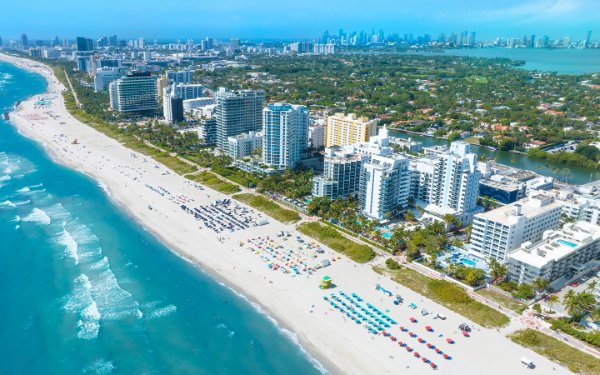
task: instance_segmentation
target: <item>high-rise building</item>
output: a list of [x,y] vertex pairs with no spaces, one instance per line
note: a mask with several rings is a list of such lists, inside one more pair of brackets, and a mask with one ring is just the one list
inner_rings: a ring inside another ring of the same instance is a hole
[[305,106],[282,103],[271,103],[263,111],[263,162],[278,169],[295,168],[298,161],[305,156],[308,143],[309,111]]
[[353,146],[340,148],[325,148],[324,169],[323,175],[313,177],[313,184],[312,195],[320,197],[328,197],[333,200],[339,198],[357,194],[359,190],[361,169],[363,162],[368,161],[368,156],[355,154]]
[[177,84],[177,83],[172,86],[174,91],[176,95],[184,100],[198,98],[203,96],[206,89],[203,85],[197,84]]
[[3,45],[3,42],[1,36],[0,38],[0,47],[4,46]]
[[308,134],[310,147],[317,149],[325,145],[325,125],[315,125],[313,126],[309,126],[309,132]]
[[166,76],[169,81],[176,83],[182,83],[186,84],[188,83],[192,83],[193,72],[189,70],[178,71],[168,70],[166,72]]
[[404,156],[398,155],[391,155],[387,156],[377,155],[372,155],[368,161],[363,163],[361,169],[358,198],[362,213],[372,218],[379,220],[385,220],[399,213],[403,208],[407,206],[410,190],[410,175],[408,159]]
[[109,37],[109,45],[112,47],[117,47],[118,45],[118,40],[117,35],[112,35],[114,36]]
[[77,37],[76,40],[76,47],[78,52],[86,52],[93,51],[93,40],[88,38],[82,37]]
[[217,107],[216,113],[217,123],[217,146],[223,150],[227,150],[228,146],[228,138],[242,133],[246,133],[252,131],[256,132],[262,130],[262,112],[266,93],[262,90],[243,90],[235,92],[220,88],[215,96]]
[[121,112],[152,111],[157,110],[158,106],[157,79],[149,73],[136,72],[132,72],[109,84],[109,89],[111,109]]
[[104,67],[100,68],[97,68],[94,77],[94,87],[96,92],[100,92],[105,91],[108,86],[109,86],[111,82],[115,81],[121,77],[121,70],[117,67]]
[[184,120],[183,99],[179,96],[177,94],[174,88],[175,83],[173,86],[169,86],[164,89],[162,94],[163,96],[162,103],[163,101],[163,112],[164,118],[167,123],[172,124],[183,122]]
[[240,41],[241,40],[237,38],[234,38],[230,39],[230,44],[231,48],[235,49],[239,49],[241,45]]
[[350,114],[346,116],[342,113],[337,113],[334,115],[327,117],[326,126],[326,134],[325,145],[326,147],[350,145],[356,143],[369,141],[370,137],[376,135],[377,129],[377,120],[369,120],[364,117],[358,117],[354,114]]
[[587,33],[586,37],[585,42],[584,48],[588,48],[590,44],[592,31],[590,29]]
[[26,34],[24,33],[22,34],[21,35],[21,45],[23,49],[27,48],[29,45],[28,38]]
[[470,144],[460,141],[451,143],[449,150],[443,150],[438,153],[414,160],[411,164],[412,176],[412,194],[415,198],[443,209],[449,209],[459,214],[472,212],[476,209],[481,173],[476,169],[477,161],[477,155],[470,152]]
[[483,213],[477,213],[474,218],[470,243],[470,249],[482,256],[494,258],[504,262],[508,253],[518,248],[523,243],[527,241],[534,243],[540,241],[545,230],[558,229],[561,211],[561,204],[549,196],[538,195]]

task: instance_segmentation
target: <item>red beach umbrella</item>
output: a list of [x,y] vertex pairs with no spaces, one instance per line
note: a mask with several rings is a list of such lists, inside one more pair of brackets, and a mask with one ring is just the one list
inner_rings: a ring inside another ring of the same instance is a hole
[[419,356],[420,358],[420,354],[418,352],[414,352],[414,354],[413,355],[418,358]]
[[431,326],[427,326],[425,327],[427,331],[432,331],[432,330]]
[[447,354],[443,354],[443,358],[445,359],[449,359],[449,355]]
[[424,341],[422,338],[418,338],[418,342],[421,343]]
[[427,343],[427,347],[430,348],[432,347],[432,344],[431,343]]
[[408,346],[406,346],[406,349],[409,353],[412,349],[412,348]]
[[430,361],[430,365],[432,368],[436,368],[437,366],[435,363],[431,362]]
[[428,360],[426,357],[422,357],[421,360],[426,363]]
[[439,348],[435,348],[435,352],[439,354],[440,352],[441,354],[441,350]]
[[446,339],[447,343],[452,344],[454,344],[454,340],[450,339],[452,338],[448,338]]

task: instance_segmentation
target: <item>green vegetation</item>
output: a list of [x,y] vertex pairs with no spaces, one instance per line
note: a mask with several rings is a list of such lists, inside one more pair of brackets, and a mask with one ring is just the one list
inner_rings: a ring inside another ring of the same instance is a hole
[[531,349],[544,356],[565,366],[571,371],[586,375],[592,375],[600,373],[600,360],[594,357],[568,345],[554,338],[532,329],[526,329],[517,331],[509,336],[511,340],[523,346]]
[[203,171],[197,174],[188,176],[188,178],[195,181],[205,185],[213,189],[226,194],[231,194],[239,192],[240,188],[236,185],[227,182],[222,180],[214,174],[210,172]]
[[376,255],[371,246],[359,244],[345,237],[332,227],[322,225],[317,222],[312,222],[308,223],[303,223],[298,226],[298,230],[302,233],[319,241],[326,245],[332,249],[346,255],[353,260],[359,263],[365,263],[373,259]]
[[584,316],[589,313],[594,312],[594,315],[600,315],[600,309],[596,309],[597,302],[593,294],[589,291],[583,291],[579,293],[575,293],[571,288],[563,297],[563,303],[567,311],[571,317],[575,320],[580,320]]
[[385,262],[386,265],[388,269],[393,270],[397,270],[401,268],[401,267],[398,262],[397,262],[391,258],[388,258]]
[[471,286],[477,286],[482,285],[485,281],[485,271],[478,268],[468,267],[461,263],[456,264],[454,263],[449,265],[447,271],[448,275]]
[[600,349],[600,332],[597,331],[587,332],[582,331],[577,328],[576,323],[569,322],[567,319],[557,319],[552,321],[551,329],[555,330],[559,330],[564,333],[568,334],[582,341],[590,344]]
[[537,159],[545,160],[552,164],[563,166],[579,167],[591,169],[600,169],[600,164],[596,161],[592,160],[581,154],[574,152],[558,151],[560,152],[550,153],[538,148],[533,148],[528,151],[527,155],[532,158]]
[[413,290],[418,293],[427,297],[466,317],[476,323],[484,327],[490,328],[506,326],[509,322],[509,318],[505,315],[471,298],[464,289],[453,283],[442,280],[435,280],[428,277],[411,269],[405,267],[398,270],[385,272],[391,276],[393,280]]
[[504,307],[514,311],[520,314],[527,308],[527,305],[512,298],[506,296],[500,293],[488,288],[484,288],[477,291],[476,293],[486,298],[495,302]]
[[277,204],[262,196],[248,193],[240,193],[242,194],[237,194],[232,197],[233,198],[249,205],[263,212],[277,220],[284,223],[291,223],[299,221],[300,217],[297,212],[283,208]]

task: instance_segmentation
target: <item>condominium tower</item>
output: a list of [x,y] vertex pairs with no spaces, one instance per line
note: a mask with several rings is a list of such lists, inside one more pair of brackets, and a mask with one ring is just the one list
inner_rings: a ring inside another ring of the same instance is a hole
[[359,204],[361,209],[364,214],[374,219],[383,220],[395,215],[401,211],[408,203],[410,188],[410,178],[409,163],[406,157],[399,155],[391,155],[387,156],[377,155],[372,155],[367,162],[363,163],[361,170],[359,190]]
[[217,107],[216,113],[217,123],[217,146],[223,150],[228,150],[228,138],[243,133],[262,130],[262,113],[265,96],[264,90],[245,90],[234,92],[221,88],[215,95]]
[[149,73],[133,72],[124,76],[117,80],[110,83],[109,90],[111,109],[121,112],[150,111],[158,110],[158,98],[156,77]]
[[377,131],[377,120],[369,120],[364,117],[358,117],[354,114],[350,114],[346,116],[341,113],[336,113],[335,115],[327,117],[326,126],[326,134],[325,145],[326,147],[350,145],[355,143],[368,142],[371,136],[375,136]]
[[268,105],[263,111],[263,162],[279,169],[294,168],[299,160],[303,157],[306,152],[308,141],[309,111],[305,106],[293,105],[285,103],[274,103]]

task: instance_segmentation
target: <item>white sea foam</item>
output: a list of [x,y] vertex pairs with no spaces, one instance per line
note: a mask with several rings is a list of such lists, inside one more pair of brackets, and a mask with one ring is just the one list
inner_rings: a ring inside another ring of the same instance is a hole
[[78,326],[79,330],[77,336],[81,339],[90,340],[94,339],[98,336],[100,327],[100,320],[101,316],[97,306],[96,302],[92,300],[92,302],[85,308],[83,310],[80,315],[81,318],[78,322]]
[[177,311],[177,307],[175,305],[171,304],[169,305],[164,307],[158,308],[154,310],[148,315],[148,319],[153,319],[160,318],[168,316]]
[[[49,217],[53,220],[59,222],[64,222],[68,220],[71,216],[70,212],[63,207],[61,203],[55,203],[45,208],[45,210]],[[42,190],[36,190],[36,192],[40,191]]]
[[38,184],[31,185],[28,187],[33,188],[38,188],[43,186],[43,183],[40,183]]
[[16,190],[16,192],[23,193],[29,193],[31,191],[29,187],[23,187],[23,188]]
[[65,251],[68,256],[74,259],[76,265],[79,263],[78,244],[69,231],[67,230],[65,225],[63,225],[63,230],[58,239],[59,244],[65,246]]
[[259,304],[254,302],[250,301],[246,296],[221,282],[219,284],[227,288],[232,292],[244,300],[248,303],[259,313],[263,315],[281,332],[286,336],[294,343],[317,370],[322,374],[330,374],[330,372],[315,358],[311,356],[301,344],[299,340],[297,335],[293,332],[280,326],[277,320],[263,310]]
[[34,208],[31,213],[22,219],[22,221],[27,222],[33,222],[40,223],[45,225],[49,225],[51,221],[50,217],[48,216],[46,212],[38,208]]
[[104,319],[109,320],[115,320],[133,317],[139,318],[143,316],[138,303],[129,292],[121,288],[116,277],[110,268],[99,273],[97,280],[94,284],[93,295],[96,301]]
[[77,335],[80,339],[91,340],[97,338],[100,328],[100,324],[101,314],[98,308],[97,303],[94,299],[92,294],[93,286],[87,275],[82,274],[74,280],[72,292],[66,297],[63,308],[68,311],[79,315],[79,319],[77,325],[78,330]]
[[12,179],[10,175],[2,175],[4,176],[0,176],[0,181],[8,181]]
[[0,201],[0,206],[10,207],[15,208],[16,206],[12,201],[8,200],[5,201],[1,202]]
[[12,221],[16,222],[20,222],[21,221],[21,217],[18,215],[16,215],[15,219]]
[[105,359],[101,359],[88,366],[83,369],[83,374],[90,373],[101,375],[107,375],[113,373],[116,369],[114,363]]

